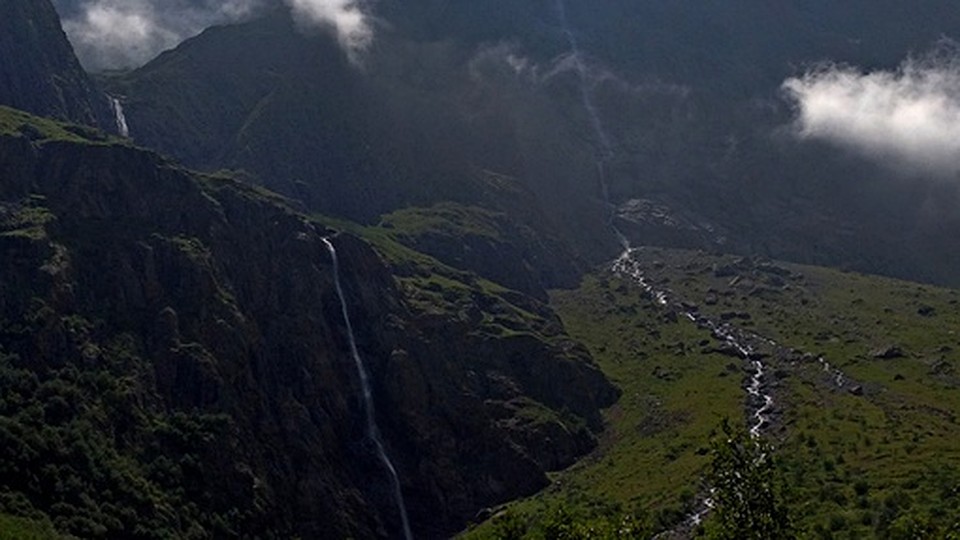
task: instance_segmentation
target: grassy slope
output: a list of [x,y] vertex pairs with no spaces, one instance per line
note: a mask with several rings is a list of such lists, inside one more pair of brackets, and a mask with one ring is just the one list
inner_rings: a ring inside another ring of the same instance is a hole
[[419,312],[454,317],[468,317],[464,312],[474,307],[476,292],[495,299],[498,305],[495,316],[485,311],[476,331],[501,336],[519,332],[534,332],[539,338],[549,341],[552,336],[541,334],[543,323],[539,314],[529,312],[528,302],[523,300],[518,293],[474,274],[451,267],[430,256],[407,247],[397,239],[410,228],[368,226],[315,214],[312,219],[327,227],[357,235],[366,241],[390,264],[396,280],[411,308]]
[[[561,505],[584,516],[622,512],[649,517],[655,529],[673,524],[690,509],[690,504],[701,489],[700,476],[708,460],[707,451],[710,434],[722,417],[740,418],[744,401],[739,371],[728,369],[731,358],[715,355],[700,357],[695,346],[710,335],[689,324],[670,322],[655,305],[628,282],[602,275],[587,277],[578,290],[553,292],[552,301],[571,335],[586,344],[606,374],[624,391],[621,400],[606,412],[608,427],[598,451],[575,466],[555,476],[553,486],[536,496],[510,507],[536,529],[542,516]],[[487,538],[495,534],[489,522],[467,533],[466,537]]]
[[36,141],[47,141],[56,140],[87,144],[94,143],[115,143],[121,140],[89,127],[71,124],[67,124],[48,119],[33,116],[28,113],[0,105],[0,136],[24,136]]
[[[739,271],[740,284],[728,286],[735,276],[715,277],[711,264],[730,265],[734,258],[709,258],[689,252],[653,251],[648,259],[665,263],[658,275],[682,296],[699,302],[711,287],[719,292],[717,305],[702,308],[717,314],[727,311],[750,312],[755,330],[784,344],[823,357],[853,381],[840,389],[818,363],[808,361],[779,367],[788,375],[779,394],[785,405],[781,451],[790,463],[789,479],[794,492],[796,514],[809,535],[828,537],[832,533],[857,537],[892,534],[914,521],[949,526],[958,514],[957,488],[960,484],[960,428],[955,421],[960,404],[956,366],[960,358],[960,292],[884,278],[811,267],[782,265],[804,277],[783,287],[766,272]],[[893,346],[903,349],[903,358],[875,359],[874,352]],[[849,391],[858,385],[863,388],[863,397]]]
[[[960,291],[820,268],[781,264],[775,271],[789,270],[793,276],[780,276],[735,259],[685,251],[649,249],[643,255],[650,278],[715,317],[732,312],[751,314],[736,323],[797,350],[792,356],[768,359],[776,372],[775,393],[780,413],[770,435],[783,460],[790,499],[801,537],[824,538],[901,537],[943,535],[960,514],[960,451],[956,413],[960,408],[959,378],[953,370],[960,359]],[[557,476],[552,487],[531,499],[512,504],[509,510],[535,526],[561,502],[582,516],[612,508],[656,516],[654,530],[669,522],[699,488],[699,475],[708,458],[701,454],[719,417],[742,418],[744,398],[739,362],[728,357],[702,353],[697,343],[709,336],[684,322],[672,323],[633,287],[602,272],[586,278],[578,290],[553,292],[552,300],[571,334],[587,344],[604,370],[623,390],[623,398],[605,414],[611,428],[596,454]],[[815,358],[821,355],[848,377],[842,388]],[[906,356],[887,360],[872,357],[876,350],[893,345],[902,348]],[[491,537],[494,529],[489,522],[467,533],[466,537]],[[715,268],[734,267],[733,275],[715,276]],[[718,300],[707,305],[703,300],[712,295]]]

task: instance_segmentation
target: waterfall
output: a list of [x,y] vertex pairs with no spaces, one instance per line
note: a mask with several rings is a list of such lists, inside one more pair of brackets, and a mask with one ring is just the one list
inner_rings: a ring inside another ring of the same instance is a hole
[[606,171],[608,163],[614,156],[612,140],[603,124],[589,84],[589,75],[578,40],[569,23],[566,10],[565,0],[556,0],[556,9],[561,29],[570,48],[570,57],[579,80],[579,87],[582,106],[588,117],[594,135],[596,147],[596,164],[602,197],[603,201],[609,212],[607,223],[613,231],[624,250],[629,250],[629,242],[614,223],[615,209],[611,201]]
[[112,96],[108,96],[115,119],[116,127],[119,134],[124,137],[129,137],[129,130],[122,104],[118,98]]
[[347,330],[350,350],[360,380],[365,414],[367,435],[372,442],[378,456],[388,473],[392,486],[394,499],[401,517],[404,535],[407,540],[412,540],[412,536],[398,475],[392,462],[387,454],[376,422],[372,392],[368,373],[358,350],[348,311],[346,299],[341,285],[337,252],[331,241],[327,238],[322,238],[333,261],[334,284],[340,302],[343,319]]
[[562,31],[570,48],[571,59],[580,81],[580,89],[581,99],[584,109],[588,115],[597,142],[599,159],[605,161],[611,158],[613,154],[611,140],[603,124],[588,84],[589,75],[586,65],[583,60],[583,55],[575,34],[569,25],[564,0],[557,0],[557,11]]

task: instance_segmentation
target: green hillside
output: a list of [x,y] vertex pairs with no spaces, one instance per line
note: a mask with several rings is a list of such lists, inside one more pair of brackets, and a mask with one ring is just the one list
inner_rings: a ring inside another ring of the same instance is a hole
[[[960,408],[955,370],[960,358],[960,291],[835,270],[648,247],[639,253],[645,272],[655,287],[673,291],[674,302],[685,301],[706,316],[770,338],[780,345],[766,345],[770,377],[765,384],[775,399],[774,414],[763,438],[773,444],[787,491],[787,498],[801,538],[937,538],[956,533],[960,512],[956,415]],[[487,537],[513,514],[536,535],[555,522],[560,507],[584,523],[602,524],[629,514],[637,517],[649,533],[677,528],[706,490],[701,480],[710,461],[710,438],[723,416],[746,426],[745,361],[717,351],[711,334],[654,301],[635,284],[604,269],[588,276],[577,290],[551,292],[552,302],[573,336],[585,342],[604,371],[624,392],[618,403],[604,413],[609,426],[597,450],[577,466],[552,477],[553,485],[533,498],[516,503],[466,537]]]

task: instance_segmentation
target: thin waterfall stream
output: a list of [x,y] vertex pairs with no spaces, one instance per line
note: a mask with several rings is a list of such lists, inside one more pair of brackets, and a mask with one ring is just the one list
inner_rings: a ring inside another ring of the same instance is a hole
[[342,315],[347,331],[350,350],[361,384],[367,435],[372,442],[378,456],[390,476],[394,499],[401,517],[404,535],[407,540],[413,540],[405,504],[398,475],[394,466],[387,453],[376,421],[373,397],[369,376],[362,358],[359,353],[349,314],[346,300],[340,280],[339,262],[336,250],[329,238],[322,238],[333,261],[334,284],[340,302]]
[[570,57],[578,77],[580,95],[583,108],[589,119],[595,140],[596,166],[603,202],[607,210],[607,224],[614,233],[624,250],[630,250],[629,241],[617,227],[614,221],[616,210],[611,200],[607,175],[607,167],[614,154],[612,140],[603,124],[589,84],[589,73],[577,37],[568,21],[565,0],[556,0],[556,8],[561,30],[564,35],[570,49]]
[[[556,9],[561,29],[569,46],[571,60],[579,79],[579,87],[582,106],[588,117],[595,141],[596,163],[603,201],[608,211],[607,223],[624,249],[613,266],[614,273],[628,277],[652,295],[658,305],[668,309],[676,309],[684,316],[699,327],[710,329],[715,338],[734,348],[743,360],[749,362],[753,369],[746,387],[752,422],[748,431],[753,438],[758,438],[762,430],[769,425],[769,416],[774,406],[773,396],[764,391],[765,364],[754,354],[752,347],[727,325],[718,324],[696,312],[682,308],[682,304],[671,305],[671,298],[668,291],[656,289],[645,277],[638,262],[632,259],[636,250],[632,248],[629,241],[617,227],[615,222],[616,208],[611,200],[607,176],[607,167],[614,154],[612,140],[604,126],[589,83],[589,72],[577,37],[569,23],[565,0],[556,0]],[[698,526],[713,507],[713,497],[708,493],[701,497],[694,511],[685,522]]]

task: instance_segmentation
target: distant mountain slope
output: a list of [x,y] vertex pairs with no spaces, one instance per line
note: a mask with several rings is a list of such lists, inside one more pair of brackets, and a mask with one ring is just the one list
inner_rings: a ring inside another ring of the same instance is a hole
[[[210,30],[134,72],[108,81],[113,92],[125,95],[134,139],[202,169],[245,168],[268,187],[303,202],[308,209],[369,222],[396,209],[447,202],[491,207],[476,171],[492,171],[515,179],[533,195],[543,226],[586,259],[597,262],[614,257],[619,246],[608,228],[594,120],[599,120],[610,146],[601,171],[621,229],[635,244],[697,247],[845,267],[940,283],[960,283],[960,259],[945,256],[959,231],[960,217],[944,202],[959,197],[957,185],[924,177],[906,178],[833,147],[792,137],[789,127],[794,112],[779,90],[785,77],[802,73],[810,64],[831,59],[869,68],[893,69],[910,54],[921,54],[943,37],[960,33],[960,16],[943,0],[910,7],[891,1],[882,9],[825,3],[739,1],[725,6],[691,2],[565,1],[569,28],[561,28],[558,2],[414,2],[377,6],[384,23],[362,67],[351,66],[329,35],[299,30],[282,10],[265,19]],[[582,78],[564,31],[578,39]],[[596,119],[584,107],[582,89],[591,96]]]
[[97,89],[80,65],[61,27],[57,13],[49,0],[12,0],[0,3],[0,104],[18,108],[36,114],[98,127],[115,132],[116,127],[107,96]]
[[[150,538],[197,537],[368,538],[394,536],[399,526],[383,469],[366,440],[359,385],[334,284],[333,265],[321,238],[334,232],[291,209],[283,198],[224,176],[202,176],[89,128],[57,123],[0,107],[0,381],[0,514],[18,515],[80,537]],[[617,396],[581,345],[568,338],[555,315],[542,303],[403,247],[379,231],[349,226],[376,246],[347,233],[335,237],[342,280],[360,351],[369,367],[378,422],[397,470],[417,537],[439,537],[459,528],[480,509],[532,492],[548,483],[544,472],[565,466],[594,446],[600,410]]]
[[[454,145],[464,137],[425,139],[424,125],[455,131],[460,127],[443,110],[445,105],[410,96],[395,105],[420,108],[416,111],[392,109],[390,104],[376,96],[378,89],[364,73],[351,65],[334,40],[323,32],[299,30],[285,9],[252,23],[212,28],[115,83],[114,88],[130,96],[128,111],[132,133],[139,143],[161,150],[196,168],[243,168],[259,176],[270,188],[301,199],[313,210],[367,220],[387,210],[412,203],[450,199],[465,201],[476,198],[477,187],[464,178],[458,183],[449,179],[465,171],[460,150]],[[431,108],[437,109],[438,119],[429,118]],[[433,157],[429,162],[417,162],[427,154]]]

